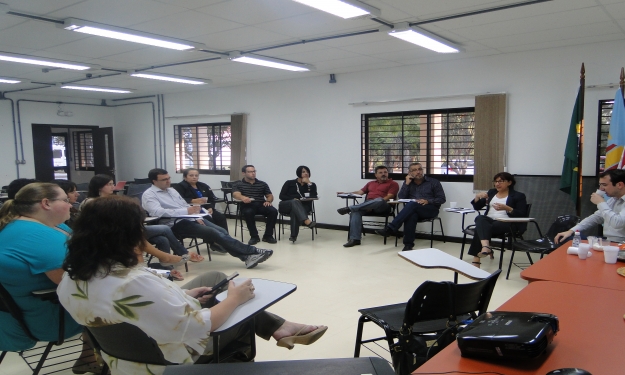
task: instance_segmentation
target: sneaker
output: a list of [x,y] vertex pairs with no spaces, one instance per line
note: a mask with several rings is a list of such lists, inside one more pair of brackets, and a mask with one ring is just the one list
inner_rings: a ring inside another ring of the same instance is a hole
[[211,246],[210,247],[214,252],[222,254],[227,254],[227,252],[222,246],[217,243],[213,243],[209,245]]
[[251,237],[249,241],[248,240],[248,245],[254,245],[260,242],[260,238],[258,237]]
[[245,260],[246,268],[249,269],[256,267],[256,265],[263,262],[273,255],[273,251],[271,250],[261,249],[257,249],[257,253],[252,255],[249,255]]
[[344,215],[350,213],[351,211],[349,207],[345,207],[337,209],[337,211],[340,215]]
[[268,237],[263,237],[262,241],[265,242],[272,244],[273,244],[277,243],[277,240],[272,236],[266,236]]

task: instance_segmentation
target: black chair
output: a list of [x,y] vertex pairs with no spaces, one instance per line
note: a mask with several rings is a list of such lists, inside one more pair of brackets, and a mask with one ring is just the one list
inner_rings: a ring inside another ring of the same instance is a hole
[[[244,219],[242,211],[242,207],[243,202],[239,201],[234,201],[233,199],[233,203],[236,204],[237,210],[236,208],[235,223],[235,228],[234,239],[237,235],[237,228],[241,229],[240,230],[241,236],[241,241],[244,242],[244,238],[243,233],[244,229],[247,230],[244,226],[245,219]],[[265,220],[265,216],[260,214],[255,216],[255,221],[261,220]],[[276,229],[275,226],[273,232],[274,238],[277,237]],[[259,233],[264,229],[263,226],[257,227]]]
[[533,240],[516,240],[511,243],[512,247],[509,267],[508,268],[506,279],[508,279],[511,267],[514,265],[522,269],[527,263],[514,263],[513,261],[514,255],[517,251],[526,253],[529,261],[529,265],[534,264],[530,254],[540,254],[540,260],[542,258],[564,244],[566,242],[562,241],[558,244],[554,243],[554,239],[557,234],[568,230],[577,224],[580,220],[579,216],[571,215],[564,215],[558,217],[552,224],[545,236],[543,236],[536,223],[540,237],[540,238]]
[[[97,327],[86,327],[97,352],[103,352],[112,357],[123,360],[132,362],[163,366],[176,365],[179,363],[173,363],[166,360],[156,341],[150,337],[138,327],[126,322]],[[219,351],[220,362],[235,361],[251,361],[256,352],[250,347],[256,345],[252,344],[243,344],[235,341]],[[201,356],[197,363],[209,363],[215,361],[216,356]],[[108,367],[101,374],[105,374]],[[252,330],[252,340],[254,339]]]
[[225,208],[223,213],[226,214],[231,214],[230,207],[231,204],[236,204],[232,197],[233,188],[232,190],[232,188],[233,184],[237,181],[221,181],[221,188],[223,195],[223,203],[225,203]]
[[[437,216],[432,218],[419,220],[417,222],[417,226],[419,222],[420,223],[431,223],[431,226],[429,234],[430,242],[430,247],[434,246],[433,245],[434,227],[434,222],[438,220],[440,230],[436,232],[440,232],[443,238],[443,242],[446,243],[446,237],[445,237],[441,218],[437,215]],[[398,243],[399,235],[397,235],[395,239],[395,246],[397,247]],[[428,234],[427,232],[418,231],[415,233],[419,233]]]
[[[449,281],[441,282],[426,281],[417,288],[408,302],[358,310],[361,314],[358,323],[354,357],[359,357],[361,348],[364,344],[383,340],[387,342],[390,352],[395,345],[402,329],[402,332],[410,331],[414,335],[424,337],[428,340],[436,340],[450,327],[456,325],[461,321],[467,319],[473,319],[486,312],[496,283],[502,270],[497,270],[487,278],[473,283],[465,284],[455,284]],[[363,326],[367,322],[372,322],[384,330],[385,336],[362,340]],[[428,358],[444,348],[441,344],[430,348]]]
[[124,194],[130,197],[136,198],[139,200],[139,204],[141,204],[142,200],[142,196],[145,191],[149,189],[152,185],[151,183],[133,183],[131,184],[126,184],[127,187],[128,188],[124,190]]
[[[499,268],[501,271],[503,263],[503,255],[505,251],[506,242],[511,243],[514,239],[518,238],[522,239],[522,234],[525,232],[514,231],[512,225],[515,223],[510,223],[510,230],[505,233],[497,238],[500,242],[500,248],[496,248],[495,246],[491,246],[492,249],[500,251]],[[466,241],[467,235],[474,236],[475,234],[475,226],[476,225],[472,224],[463,229],[463,237],[461,251],[460,255],[460,259],[463,259],[464,250]],[[532,205],[533,204],[526,204],[526,211],[527,217],[529,217]],[[532,221],[537,226],[539,225],[534,221]]]
[[[290,222],[289,220],[285,222],[284,218],[286,217],[288,218],[291,216],[280,213],[279,214],[279,220],[278,222],[280,227],[278,229],[278,240],[282,239],[281,238],[281,234],[283,235],[285,231],[284,227],[285,227],[286,224]],[[312,202],[312,210],[307,214],[310,216],[310,220],[317,222],[316,221],[316,213],[314,205],[314,201],[310,201]],[[314,237],[317,232],[317,230],[316,226],[312,228],[311,227],[312,239],[314,242]]]
[[[68,363],[73,364],[80,354],[82,350],[82,341],[78,338],[65,341],[64,332],[64,322],[65,310],[59,304],[59,332],[57,340],[48,342],[43,345],[37,344],[33,347],[27,347],[19,351],[18,353],[29,367],[32,371],[33,375],[39,374],[44,368],[51,373],[71,368]],[[0,311],[10,314],[17,322],[27,337],[37,343],[41,341],[31,333],[23,317],[22,311],[7,290],[0,283]],[[38,294],[39,297],[52,303],[58,303],[55,289],[46,293]],[[8,351],[3,351],[0,355],[0,363],[1,363]],[[61,346],[54,350],[54,346]]]
[[[389,217],[395,218],[396,204],[390,204],[391,209],[389,212],[380,214],[372,213],[362,214],[363,219],[362,222],[362,235],[365,236],[365,226],[383,229],[387,227],[389,221]],[[365,217],[376,218],[384,218],[384,222],[377,220],[365,220]],[[386,245],[388,236],[385,234],[383,243]],[[354,205],[358,203],[357,198],[349,198],[353,200]],[[350,233],[348,232],[347,239],[349,240]],[[346,200],[346,206],[348,206],[348,200]],[[364,197],[366,202],[366,195],[365,197]]]
[[151,178],[134,178],[134,183],[137,184],[146,184],[146,183],[150,184],[153,182],[149,179]]

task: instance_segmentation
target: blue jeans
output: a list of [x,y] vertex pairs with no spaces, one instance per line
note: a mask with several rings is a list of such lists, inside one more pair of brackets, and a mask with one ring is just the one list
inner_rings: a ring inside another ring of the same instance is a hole
[[383,198],[374,198],[376,199],[369,200],[357,205],[350,206],[349,239],[360,240],[362,235],[362,216],[368,213],[382,214],[391,212],[392,208]]
[[155,245],[160,250],[169,254],[171,248],[175,254],[181,256],[187,254],[188,250],[184,247],[176,237],[169,226],[165,225],[149,225],[144,227],[144,234],[147,240]]
[[173,232],[177,235],[184,238],[194,237],[198,237],[207,243],[217,243],[231,255],[244,261],[250,255],[257,254],[257,249],[253,246],[245,244],[231,237],[226,230],[207,220],[203,219],[204,225],[202,225],[196,221],[192,220],[179,220],[172,228]]
[[409,202],[404,207],[396,216],[394,220],[388,225],[392,230],[397,231],[403,223],[404,227],[404,232],[403,243],[406,245],[414,246],[416,227],[419,220],[429,219],[437,216],[439,212],[439,208],[430,204],[424,205],[414,202]]

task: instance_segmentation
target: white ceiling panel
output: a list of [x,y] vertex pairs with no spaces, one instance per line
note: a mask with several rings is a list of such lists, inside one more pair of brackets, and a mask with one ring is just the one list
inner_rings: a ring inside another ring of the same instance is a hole
[[231,21],[238,22],[251,26],[282,19],[298,15],[316,12],[313,8],[308,7],[290,0],[230,0],[203,7],[196,10],[205,14]]
[[[223,52],[271,48],[258,54],[316,65],[317,71],[301,74],[222,60],[194,63],[189,61],[219,57],[214,54],[201,52],[189,53],[82,35],[57,28],[54,23],[7,15],[0,16],[0,51],[12,52],[100,65],[104,68],[125,70],[138,69],[214,80],[215,88],[312,76],[325,80],[328,73],[345,73],[464,59],[482,56],[625,39],[625,0],[555,0],[511,9],[425,24],[423,28],[461,44],[466,51],[458,54],[441,55],[393,38],[382,32],[279,47],[283,44],[381,28],[381,24],[367,18],[345,20],[289,0],[2,0],[8,3],[13,10],[56,19],[72,17],[203,43],[211,50]],[[413,22],[517,3],[521,0],[362,0],[382,11],[382,20],[391,24],[403,21]],[[42,82],[57,83],[86,78],[84,73],[55,69],[44,74],[40,67],[0,62],[0,75],[12,76]],[[139,91],[133,95],[179,92],[206,89],[164,82],[130,79],[126,75],[86,80],[91,84],[133,87]],[[102,97],[102,93],[87,94],[53,88],[29,91],[35,93],[53,92],[66,97]],[[110,74],[105,70],[91,73],[96,76]],[[173,63],[186,64],[162,67]]]
[[[160,3],[150,0],[88,0],[69,7],[50,12],[48,16],[61,19],[72,17],[122,27],[130,27],[151,20],[161,18],[167,15],[181,12],[186,9],[172,5]],[[141,30],[148,32],[150,30]]]
[[150,30],[151,33],[169,36],[182,39],[187,39],[193,41],[196,36],[220,32],[237,28],[243,27],[244,24],[227,20],[196,11],[185,11],[149,21],[134,26],[132,28]]

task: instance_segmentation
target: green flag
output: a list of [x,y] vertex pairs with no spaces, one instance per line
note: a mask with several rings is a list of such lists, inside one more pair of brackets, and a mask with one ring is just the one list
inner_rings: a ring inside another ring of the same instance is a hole
[[560,190],[570,195],[571,198],[576,205],[577,202],[579,177],[578,172],[578,163],[579,143],[578,136],[583,119],[582,111],[583,109],[583,103],[579,102],[581,101],[580,92],[583,88],[579,88],[573,111],[568,134],[564,157],[564,160],[560,185]]

